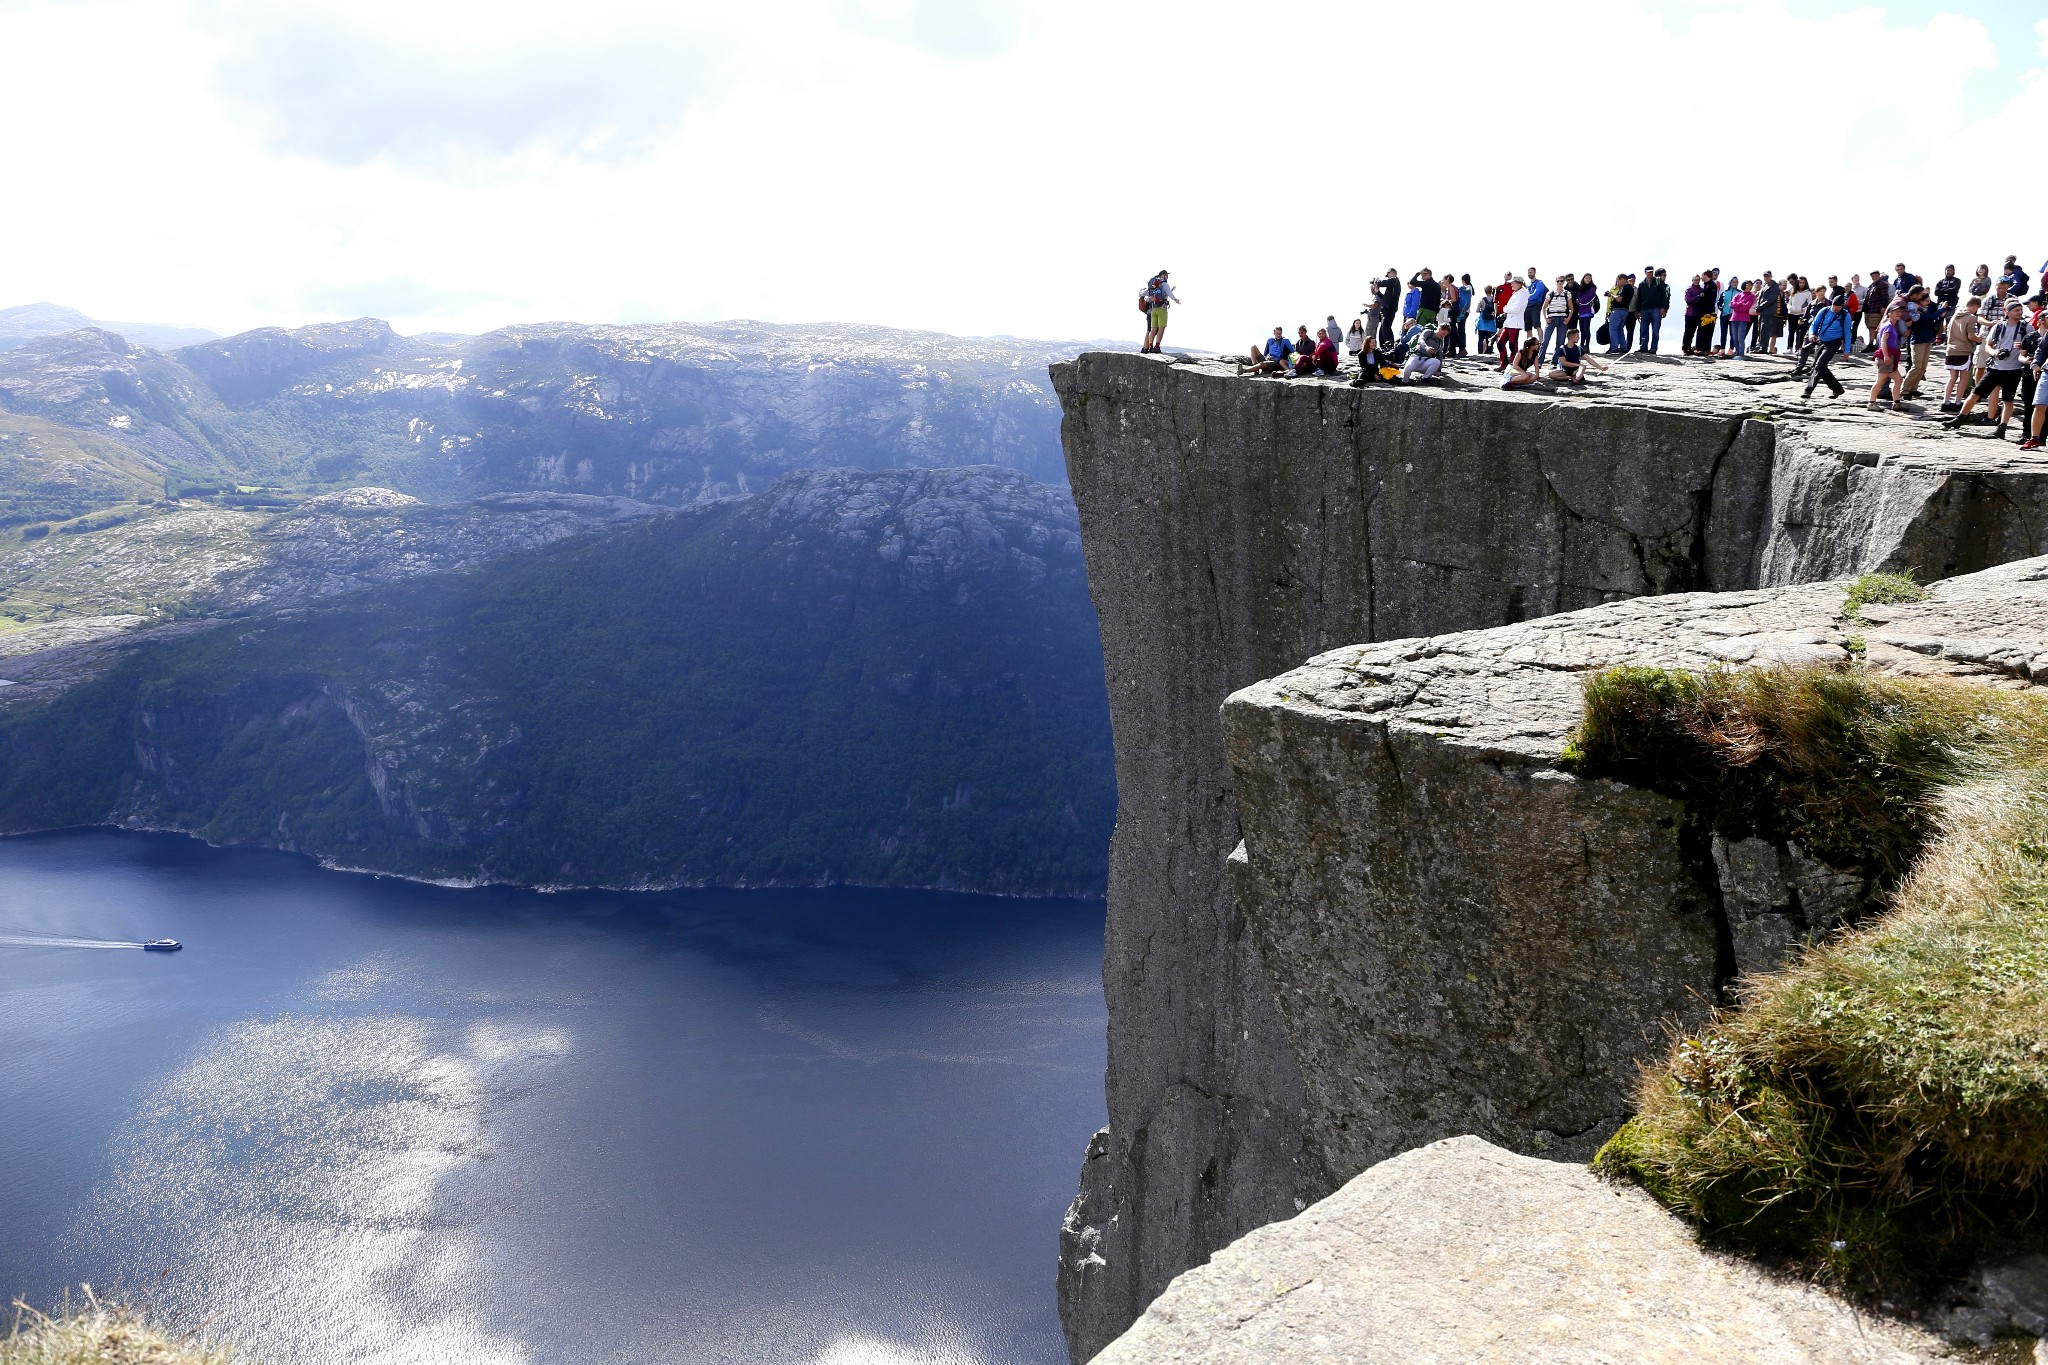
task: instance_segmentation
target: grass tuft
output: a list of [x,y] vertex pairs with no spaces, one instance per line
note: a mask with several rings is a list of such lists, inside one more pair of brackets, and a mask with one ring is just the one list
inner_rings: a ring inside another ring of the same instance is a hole
[[1928,597],[1928,589],[1915,582],[1909,570],[1904,573],[1883,572],[1867,573],[1851,581],[1846,590],[1843,614],[1852,620],[1862,621],[1861,610],[1865,605],[1904,603],[1919,601]]
[[237,1365],[238,1358],[225,1347],[206,1343],[194,1334],[169,1335],[152,1327],[133,1309],[101,1302],[87,1289],[83,1307],[67,1307],[51,1317],[16,1302],[14,1319],[7,1334],[0,1338],[0,1365]]
[[1885,914],[1814,947],[1784,970],[1747,979],[1704,1029],[1682,1036],[1640,1082],[1637,1113],[1595,1158],[1599,1169],[1635,1179],[1661,1201],[1737,1245],[1789,1259],[1843,1288],[1896,1298],[1924,1293],[1995,1249],[2042,1244],[2032,1225],[2048,1180],[2048,707],[2035,697],[1956,682],[1881,678],[1826,670],[1670,675],[1658,670],[1616,670],[1588,681],[1588,720],[1577,739],[1582,770],[1658,775],[1664,788],[1709,803],[1717,821],[1735,812],[1833,862],[1902,875]]

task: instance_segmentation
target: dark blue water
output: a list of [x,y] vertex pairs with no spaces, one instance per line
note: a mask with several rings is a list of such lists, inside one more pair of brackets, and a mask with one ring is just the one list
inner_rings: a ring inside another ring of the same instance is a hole
[[556,1362],[812,1362],[840,1365],[1062,1361],[1053,1300],[1056,1230],[1087,1135],[1102,1122],[1101,905],[859,891],[538,894],[444,889],[322,871],[290,855],[214,850],[174,837],[81,833],[0,841],[0,927],[93,939],[182,938],[184,953],[0,946],[0,1294],[47,1300],[82,1281],[145,1295],[163,1313],[209,1319],[276,1365],[552,1365]]

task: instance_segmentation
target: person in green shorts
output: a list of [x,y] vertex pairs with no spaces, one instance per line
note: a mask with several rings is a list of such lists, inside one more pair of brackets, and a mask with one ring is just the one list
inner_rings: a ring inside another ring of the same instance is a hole
[[1163,349],[1163,335],[1168,323],[1168,310],[1171,305],[1180,302],[1169,280],[1169,272],[1161,269],[1150,283],[1146,292],[1147,302],[1147,330],[1142,350],[1147,353],[1157,353]]

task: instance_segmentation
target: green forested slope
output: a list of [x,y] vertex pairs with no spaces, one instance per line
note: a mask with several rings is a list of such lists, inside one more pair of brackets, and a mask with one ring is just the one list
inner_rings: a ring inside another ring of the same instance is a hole
[[460,574],[430,576],[319,607],[144,646],[111,672],[42,706],[0,716],[0,826],[12,830],[105,821],[192,830],[211,840],[292,846],[346,865],[424,876],[604,885],[838,881],[1034,893],[1100,890],[1114,805],[1101,653],[1066,494],[1004,470],[972,469],[795,475],[765,494],[576,539]]

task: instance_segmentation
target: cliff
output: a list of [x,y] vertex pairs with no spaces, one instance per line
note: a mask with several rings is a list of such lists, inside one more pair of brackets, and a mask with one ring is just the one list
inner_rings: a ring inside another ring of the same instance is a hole
[[[1121,808],[1112,847],[1105,983],[1110,1015],[1109,1126],[1090,1146],[1062,1236],[1061,1301],[1073,1357],[1089,1359],[1180,1273],[1248,1230],[1292,1215],[1354,1173],[1362,1156],[1426,1137],[1341,1139],[1303,1069],[1225,864],[1245,832],[1217,706],[1231,693],[1341,646],[1486,628],[1638,596],[1788,585],[1890,567],[1946,578],[2040,552],[2048,470],[1989,442],[1850,410],[1818,416],[1799,405],[1782,366],[1762,362],[1739,374],[1659,362],[1624,365],[1605,386],[1570,396],[1501,393],[1479,375],[1432,390],[1351,389],[1333,383],[1237,380],[1222,363],[1092,353],[1053,369],[1067,460],[1104,641]],[[1634,946],[1668,965],[1637,1001],[1661,1007],[1729,969],[1710,914],[1677,911]],[[1523,1146],[1578,1151],[1614,1113],[1574,1097],[1491,1128]],[[1586,794],[1591,817],[1636,829],[1646,793]],[[1695,886],[1667,866],[1676,906]],[[1593,1070],[1619,1076],[1624,1058],[1593,1058]],[[1807,876],[1788,851],[1773,876]]]
[[1776,968],[1795,946],[1873,908],[1876,888],[1768,830],[1711,830],[1680,800],[1619,781],[1580,779],[1559,760],[1583,711],[1582,675],[1624,663],[1691,670],[1771,663],[1847,664],[1856,648],[1871,672],[1954,677],[2019,688],[2048,677],[2048,559],[2034,559],[1938,583],[1924,601],[1878,609],[1882,622],[1846,618],[1842,583],[1626,601],[1499,629],[1338,649],[1229,697],[1222,716],[1244,841],[1231,860],[1237,894],[1304,1082],[1307,1146],[1338,1181],[1411,1147],[1465,1133],[1521,1151],[1587,1160],[1629,1114],[1639,1065],[1663,1052],[1665,1020],[1696,1026],[1736,974]]

